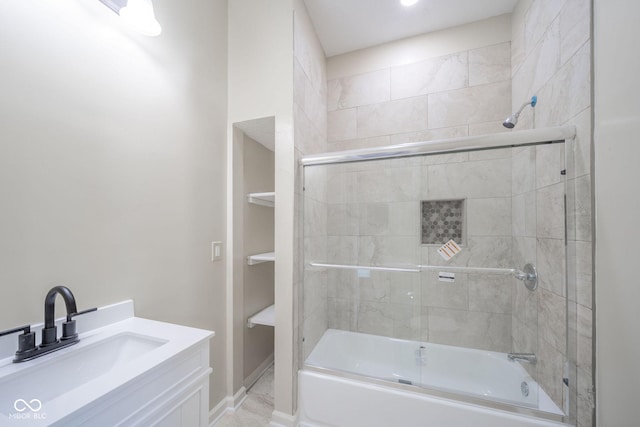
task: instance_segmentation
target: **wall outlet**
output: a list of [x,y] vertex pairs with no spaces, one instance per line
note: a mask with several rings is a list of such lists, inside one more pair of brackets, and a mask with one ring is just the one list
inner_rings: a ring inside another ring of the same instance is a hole
[[222,242],[218,241],[215,241],[211,243],[211,261],[217,261],[221,259],[222,259]]

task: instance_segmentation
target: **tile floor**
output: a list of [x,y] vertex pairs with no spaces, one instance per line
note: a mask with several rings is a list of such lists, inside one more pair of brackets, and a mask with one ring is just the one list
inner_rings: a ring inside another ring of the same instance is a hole
[[243,403],[238,410],[233,413],[226,413],[215,425],[215,427],[264,427],[269,425],[274,406],[274,388],[273,386],[274,372],[273,364],[247,392],[247,396]]

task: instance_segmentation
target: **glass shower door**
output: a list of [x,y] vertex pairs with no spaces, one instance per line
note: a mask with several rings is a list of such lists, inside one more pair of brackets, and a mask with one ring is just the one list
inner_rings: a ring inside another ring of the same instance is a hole
[[[566,342],[565,168],[564,143],[547,144],[304,167],[304,277],[301,324],[302,360],[306,360],[329,329],[388,339],[386,344],[374,344],[350,334],[348,340],[366,351],[339,352],[333,356],[338,370],[459,395],[528,407],[556,413],[563,407]],[[521,277],[526,263],[538,268],[538,289],[527,289]]]

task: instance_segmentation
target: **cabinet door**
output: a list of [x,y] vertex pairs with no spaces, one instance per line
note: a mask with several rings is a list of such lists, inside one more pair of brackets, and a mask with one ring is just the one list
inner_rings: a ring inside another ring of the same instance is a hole
[[204,427],[206,424],[201,424],[201,390],[199,390],[184,401],[180,405],[161,417],[152,425],[155,427],[189,427],[200,426]]

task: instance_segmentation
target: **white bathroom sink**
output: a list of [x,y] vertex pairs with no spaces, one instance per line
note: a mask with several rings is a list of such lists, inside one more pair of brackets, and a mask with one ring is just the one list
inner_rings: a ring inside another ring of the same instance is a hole
[[[127,332],[122,332],[114,335],[110,335],[84,346],[73,346],[42,357],[41,362],[29,370],[27,365],[31,362],[24,362],[26,368],[0,379],[0,402],[13,402],[17,399],[36,398],[43,404],[78,387],[88,383],[92,380],[104,375],[110,374],[144,354],[154,350],[168,341],[152,337],[134,334]],[[37,387],[33,385],[42,385]]]
[[[19,425],[25,418],[34,421],[41,417],[38,425],[67,426],[70,415],[95,411],[104,406],[105,399],[115,401],[138,387],[164,375],[168,361],[173,360],[180,354],[190,354],[190,350],[199,347],[213,336],[213,332],[135,317],[131,300],[111,306],[105,307],[76,318],[80,342],[26,362],[12,363],[17,341],[16,337],[3,337],[0,341],[0,425]],[[176,372],[184,368],[187,376],[194,368],[188,363],[179,369],[173,368]],[[32,329],[38,335],[42,325],[35,325]],[[199,362],[198,356],[187,360]],[[134,412],[137,408],[126,409]],[[162,387],[155,391],[162,392]]]

